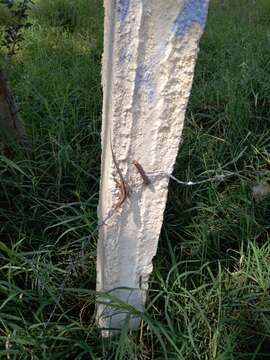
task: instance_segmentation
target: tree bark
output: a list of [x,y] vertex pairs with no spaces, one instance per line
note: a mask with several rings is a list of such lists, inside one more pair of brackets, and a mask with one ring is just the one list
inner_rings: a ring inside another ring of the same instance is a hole
[[0,126],[1,132],[5,131],[14,135],[17,137],[19,141],[25,141],[26,135],[24,127],[21,119],[19,115],[18,109],[16,104],[15,99],[9,87],[8,83],[7,78],[3,69],[0,69]]

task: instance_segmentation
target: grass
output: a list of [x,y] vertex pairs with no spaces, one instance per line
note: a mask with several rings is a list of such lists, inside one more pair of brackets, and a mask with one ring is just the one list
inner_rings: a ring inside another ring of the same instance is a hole
[[[151,280],[146,310],[139,315],[143,320],[141,330],[131,333],[125,327],[119,336],[103,340],[94,322],[96,239],[95,230],[99,182],[101,107],[100,64],[102,49],[102,3],[97,0],[75,2],[67,0],[39,1],[32,14],[33,27],[27,31],[23,48],[14,59],[11,81],[31,143],[31,154],[11,142],[12,158],[0,156],[0,222],[0,359],[106,359],[261,360],[270,358],[270,252],[269,233],[270,195],[255,203],[251,188],[258,183],[267,183],[270,172],[270,139],[269,31],[270,5],[268,0],[228,0],[223,7],[218,0],[212,0],[206,31],[203,37],[180,150],[174,175],[183,180],[202,180],[224,170],[235,173],[223,183],[210,182],[192,187],[184,187],[171,183],[164,224]],[[53,313],[70,259],[83,251],[84,255],[65,285],[61,300]]]

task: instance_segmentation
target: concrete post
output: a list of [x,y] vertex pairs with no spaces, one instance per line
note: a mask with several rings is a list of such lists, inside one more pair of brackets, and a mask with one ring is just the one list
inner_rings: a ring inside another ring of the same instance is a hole
[[[141,311],[145,302],[149,276],[152,271],[152,260],[156,253],[167,198],[168,178],[165,174],[172,173],[179,146],[186,108],[191,88],[199,41],[206,21],[209,0],[104,0],[105,14],[104,52],[103,59],[103,88],[104,92],[103,107],[102,142],[102,172],[99,209],[98,211],[100,222],[107,218],[106,224],[100,227],[98,245],[97,272],[97,291],[107,292]],[[98,304],[97,321],[102,328],[120,328],[122,323],[126,318],[126,312],[114,309],[103,297],[103,304]],[[118,167],[129,187],[129,196],[124,200],[125,190],[121,185],[121,176]],[[133,163],[134,160],[138,161],[149,179],[149,185]],[[129,319],[129,327],[134,328],[138,327],[140,321],[139,317],[134,316]],[[120,188],[115,184],[117,178]]]

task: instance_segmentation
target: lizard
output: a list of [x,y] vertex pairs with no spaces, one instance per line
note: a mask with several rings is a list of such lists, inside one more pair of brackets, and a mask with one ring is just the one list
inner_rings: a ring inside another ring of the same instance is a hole
[[146,186],[150,184],[150,181],[144,170],[141,165],[140,165],[138,161],[134,160],[133,163],[134,165],[137,169],[141,176],[143,180],[144,185]]
[[111,133],[110,131],[110,144],[113,162],[115,166],[120,179],[120,183],[116,182],[119,184],[120,190],[120,194],[119,199],[115,205],[113,206],[116,210],[117,209],[121,208],[125,201],[128,195],[129,189],[128,190],[128,185],[124,179],[123,175],[119,166],[118,162],[117,162],[115,154],[113,150]]

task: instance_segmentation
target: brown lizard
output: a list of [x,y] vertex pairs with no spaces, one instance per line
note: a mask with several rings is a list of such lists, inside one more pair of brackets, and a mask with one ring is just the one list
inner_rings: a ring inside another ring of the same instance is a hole
[[113,206],[116,210],[117,209],[121,208],[125,201],[128,195],[128,185],[125,181],[122,173],[119,166],[117,161],[113,150],[111,132],[110,135],[110,144],[113,161],[120,179],[120,183],[117,182],[120,188],[120,194],[119,199],[115,205]]
[[144,185],[146,185],[146,186],[150,184],[150,181],[144,170],[141,165],[140,165],[138,161],[134,160],[133,163],[137,169],[141,176],[143,180]]

